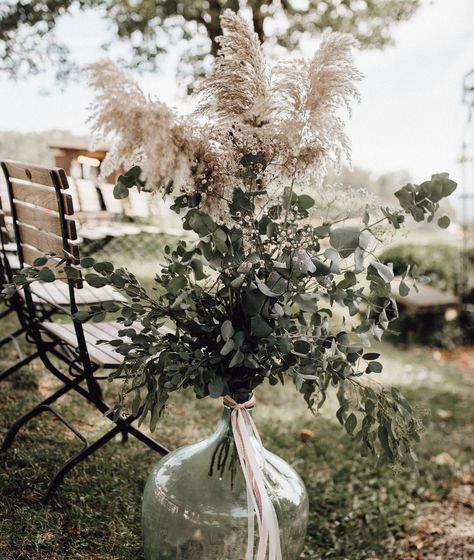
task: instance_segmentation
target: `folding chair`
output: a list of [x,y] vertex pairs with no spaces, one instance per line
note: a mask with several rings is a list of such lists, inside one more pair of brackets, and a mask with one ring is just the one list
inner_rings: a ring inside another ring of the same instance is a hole
[[[34,342],[28,335],[28,314],[25,309],[24,300],[19,293],[0,314],[0,320],[12,314],[16,314],[19,325],[15,330],[3,336],[0,340],[0,347],[10,343],[14,344],[20,360],[0,372],[0,382],[4,379],[30,362],[38,356],[37,350],[24,356],[16,339],[24,334],[29,342]],[[44,320],[57,312],[65,313],[63,307],[69,305],[69,294],[67,285],[60,281],[47,284],[36,282],[31,287],[33,300]],[[11,232],[7,230],[6,215],[2,206],[2,200],[0,196],[0,290],[4,284],[12,283],[13,274],[18,272],[21,267],[17,252],[17,246],[15,242],[11,242]],[[79,305],[87,305],[100,303],[108,301],[126,301],[125,297],[111,287],[106,287],[98,289],[86,288],[77,294],[76,300]],[[15,194],[21,199],[30,196],[32,191],[20,181],[16,181],[14,185]],[[23,238],[27,242],[36,231],[22,226]],[[67,198],[68,205],[67,209],[73,209]],[[37,199],[33,196],[33,201]]]
[[[9,448],[20,428],[32,418],[46,411],[51,412],[83,441],[83,448],[64,463],[51,481],[43,501],[47,503],[65,476],[73,467],[120,433],[132,435],[160,454],[168,453],[167,449],[132,425],[135,415],[111,421],[114,426],[94,442],[88,442],[64,417],[50,406],[60,397],[73,390],[93,404],[98,411],[105,415],[109,413],[109,407],[104,401],[96,373],[99,368],[118,368],[123,358],[108,344],[97,344],[98,340],[111,340],[116,338],[121,327],[115,323],[106,322],[90,324],[82,324],[74,321],[66,322],[46,321],[40,316],[33,300],[33,290],[26,286],[24,294],[30,320],[30,331],[35,341],[39,356],[46,368],[63,383],[61,387],[14,423],[8,432],[3,443],[2,452]],[[67,193],[68,185],[66,175],[62,169],[52,169],[5,160],[2,166],[6,179],[20,266],[30,265],[47,251],[63,256],[67,265],[73,265],[79,261],[79,249],[75,243],[77,232],[73,212],[72,200]],[[78,300],[82,289],[72,280],[63,280],[69,292],[69,309],[71,316],[78,311]],[[68,366],[68,374],[64,373],[51,360],[51,356],[58,358]]]
[[77,216],[82,223],[79,234],[86,239],[92,238],[96,240],[98,235],[102,235],[103,239],[120,237],[128,235],[136,235],[140,233],[140,228],[135,225],[128,223],[123,223],[120,218],[123,217],[123,205],[117,200],[122,206],[122,211],[120,217],[110,209],[104,196],[103,191],[98,184],[89,179],[80,179],[72,180],[68,178],[68,183],[73,184],[77,194],[76,196],[80,206],[80,212]]

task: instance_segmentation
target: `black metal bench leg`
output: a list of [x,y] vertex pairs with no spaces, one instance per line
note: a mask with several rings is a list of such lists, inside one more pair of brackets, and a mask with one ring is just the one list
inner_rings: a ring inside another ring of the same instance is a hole
[[79,463],[88,457],[104,445],[120,432],[122,428],[116,426],[96,441],[74,455],[60,468],[50,483],[47,491],[42,500],[42,504],[48,504],[51,498],[69,471]]
[[69,471],[79,463],[103,446],[114,437],[121,432],[128,432],[162,455],[168,454],[168,450],[144,434],[139,430],[130,424],[136,419],[132,415],[124,419],[119,419],[114,427],[97,440],[80,451],[73,456],[61,467],[52,480],[44,497],[41,502],[46,505],[49,501]]
[[122,444],[126,444],[129,438],[128,437],[128,431],[126,430],[122,430]]
[[7,433],[0,449],[0,452],[5,452],[12,444],[18,432],[24,424],[42,412],[51,404],[60,397],[72,389],[84,379],[83,377],[78,377],[58,390],[13,423]]
[[129,434],[134,436],[135,438],[144,443],[150,448],[155,451],[156,451],[162,455],[166,455],[169,451],[168,449],[160,444],[152,438],[151,438],[132,425],[128,425],[128,430]]

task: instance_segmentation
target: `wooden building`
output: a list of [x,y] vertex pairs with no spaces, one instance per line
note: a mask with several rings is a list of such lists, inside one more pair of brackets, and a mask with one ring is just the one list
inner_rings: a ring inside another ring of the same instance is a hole
[[[83,145],[67,144],[69,145],[62,144],[60,145],[49,145],[54,157],[55,162],[55,166],[63,168],[68,176],[81,179],[95,179],[99,173],[101,164],[107,153],[107,148],[103,148],[95,150],[90,150]],[[117,172],[106,178],[106,182],[115,184]]]

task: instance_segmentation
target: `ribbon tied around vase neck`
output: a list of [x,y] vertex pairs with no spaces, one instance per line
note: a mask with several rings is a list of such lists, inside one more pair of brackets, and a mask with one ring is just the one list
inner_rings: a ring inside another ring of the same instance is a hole
[[[232,431],[239,460],[244,476],[246,484],[248,508],[248,539],[246,555],[246,560],[254,560],[254,514],[257,518],[259,537],[256,560],[282,560],[279,526],[275,510],[265,484],[263,469],[263,445],[254,422],[249,412],[256,402],[254,395],[247,402],[239,403],[229,396],[224,397],[224,403],[231,408],[231,421]],[[253,430],[254,441],[251,436],[249,428]]]

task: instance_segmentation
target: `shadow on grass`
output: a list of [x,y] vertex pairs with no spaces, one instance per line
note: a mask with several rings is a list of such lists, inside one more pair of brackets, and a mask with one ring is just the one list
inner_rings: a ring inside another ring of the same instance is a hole
[[[0,511],[0,556],[3,560],[58,559],[137,560],[141,557],[140,526],[140,499],[144,480],[152,465],[160,457],[133,441],[124,445],[117,441],[111,442],[73,470],[66,479],[48,507],[44,507],[39,503],[51,476],[65,460],[80,448],[80,442],[66,433],[63,426],[46,413],[40,418],[32,421],[22,429],[10,450],[0,456],[0,492],[2,496]],[[22,399],[18,395],[3,418],[2,427],[9,416],[14,418],[29,398]]]

